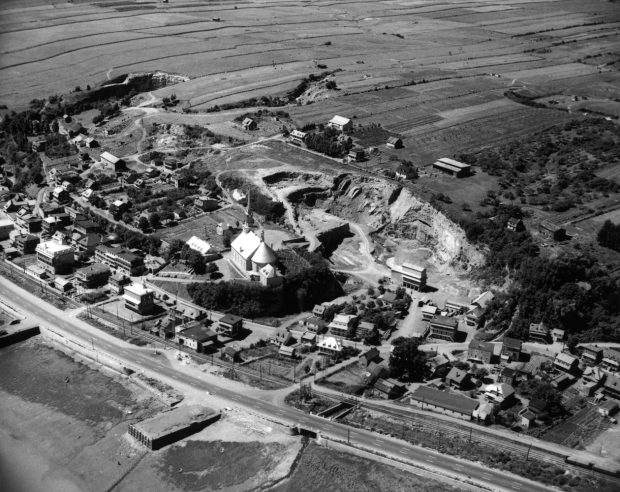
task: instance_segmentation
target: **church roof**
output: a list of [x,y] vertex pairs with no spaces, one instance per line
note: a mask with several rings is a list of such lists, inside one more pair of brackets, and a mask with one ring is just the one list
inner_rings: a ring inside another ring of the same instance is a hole
[[252,262],[259,264],[270,264],[276,262],[277,258],[273,250],[262,240],[256,251],[252,257]]
[[253,254],[257,249],[261,243],[260,238],[252,231],[246,231],[248,232],[243,232],[233,241],[231,245],[231,249],[238,252],[244,259],[248,260]]

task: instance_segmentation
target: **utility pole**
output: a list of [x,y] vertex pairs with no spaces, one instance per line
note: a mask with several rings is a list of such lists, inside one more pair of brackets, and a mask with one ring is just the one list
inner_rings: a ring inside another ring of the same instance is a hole
[[472,437],[473,427],[470,427],[469,443],[471,443]]
[[533,444],[530,444],[527,451],[526,457],[526,461],[528,461],[530,452],[532,445]]

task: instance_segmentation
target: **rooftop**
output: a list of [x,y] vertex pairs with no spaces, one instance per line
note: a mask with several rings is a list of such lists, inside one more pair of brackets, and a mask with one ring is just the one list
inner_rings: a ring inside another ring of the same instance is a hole
[[426,386],[420,386],[411,394],[411,399],[421,402],[433,405],[449,410],[471,415],[478,406],[479,402],[476,400],[456,394],[437,390]]
[[194,405],[176,408],[176,409],[133,424],[136,429],[153,439],[170,434],[195,422],[202,422],[218,415],[219,413],[207,407]]

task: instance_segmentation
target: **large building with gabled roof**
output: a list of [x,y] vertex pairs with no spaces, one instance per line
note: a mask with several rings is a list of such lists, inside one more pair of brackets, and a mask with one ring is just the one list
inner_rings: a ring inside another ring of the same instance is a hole
[[243,272],[258,272],[264,267],[268,265],[274,266],[277,261],[275,253],[271,247],[265,243],[263,231],[259,236],[245,225],[242,232],[231,244],[232,260]]

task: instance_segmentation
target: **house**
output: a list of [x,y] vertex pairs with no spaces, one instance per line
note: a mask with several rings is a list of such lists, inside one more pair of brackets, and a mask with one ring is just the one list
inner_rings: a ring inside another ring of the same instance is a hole
[[291,359],[296,358],[297,354],[296,353],[296,348],[292,346],[281,345],[278,352],[278,355],[286,358],[290,358]]
[[35,253],[36,248],[40,241],[40,239],[38,236],[31,234],[19,234],[14,236],[12,242],[13,245],[22,255]]
[[153,291],[144,287],[140,283],[134,283],[125,287],[123,297],[126,308],[141,315],[147,315],[153,312],[156,306],[154,302],[154,295]]
[[550,382],[551,386],[559,391],[563,391],[575,382],[575,377],[572,376],[566,373],[562,373],[553,377]]
[[392,292],[386,292],[381,298],[384,303],[391,306],[395,304],[398,300],[396,293]]
[[506,228],[509,230],[515,232],[520,232],[524,230],[524,225],[522,220],[514,217],[512,217],[507,221]]
[[108,284],[112,293],[119,295],[123,294],[124,290],[124,286],[131,283],[131,279],[126,276],[120,272],[116,272],[115,274],[111,275],[108,281]]
[[381,359],[379,350],[375,347],[373,347],[368,350],[359,356],[359,360],[367,366],[372,362],[377,362]]
[[479,406],[479,401],[454,393],[450,393],[425,386],[420,386],[410,395],[410,403],[420,407],[425,410],[431,410],[465,420],[471,420],[474,412]]
[[250,118],[245,118],[242,123],[242,125],[243,129],[248,130],[256,130],[258,126],[256,121]]
[[217,341],[217,334],[208,326],[199,323],[196,326],[183,330],[177,334],[176,338],[179,344],[186,346],[198,352],[204,352],[206,348],[212,348]]
[[483,323],[484,319],[485,310],[479,306],[475,306],[466,312],[466,325],[473,327],[478,327]]
[[306,133],[298,130],[292,130],[290,133],[289,137],[289,141],[292,143],[299,145],[303,144],[304,141],[306,137]]
[[258,235],[251,231],[248,226],[244,224],[242,233],[237,236],[231,244],[232,258],[235,265],[243,272],[249,271],[258,273],[261,268],[268,264],[275,266],[278,258],[272,248],[265,243],[264,238],[264,230]]
[[403,148],[403,142],[401,138],[394,136],[390,136],[392,137],[389,137],[386,143],[386,147],[388,148],[395,149],[399,149]]
[[524,408],[519,414],[519,425],[524,428],[528,429],[533,426],[537,417],[536,414],[527,408]]
[[620,400],[620,377],[613,375],[608,375],[603,385],[603,393],[615,399]]
[[404,263],[401,265],[393,265],[391,272],[391,277],[394,283],[400,286],[420,291],[425,289],[427,278],[426,268],[409,263]]
[[54,279],[54,287],[60,291],[60,292],[65,293],[71,291],[73,288],[73,284],[71,279],[63,277],[57,276]]
[[5,240],[9,238],[9,235],[13,230],[15,226],[14,221],[8,218],[2,218],[4,219],[0,219],[0,240]]
[[80,257],[89,257],[93,255],[97,246],[99,246],[101,242],[101,238],[99,234],[94,233],[82,234],[75,232],[74,234],[76,237],[72,243],[77,253],[83,255]]
[[559,369],[569,373],[575,372],[578,367],[579,362],[577,358],[569,354],[565,353],[558,353],[554,360],[554,366]]
[[504,367],[498,376],[497,381],[499,383],[505,383],[510,385],[514,387],[517,382],[517,377],[515,369],[508,367]]
[[581,359],[585,364],[589,366],[593,366],[598,364],[602,361],[603,357],[604,349],[594,346],[581,346]]
[[372,385],[380,378],[386,377],[389,375],[389,371],[387,367],[379,362],[374,361],[369,363],[366,369],[364,376],[364,381],[366,385]]
[[429,323],[430,325],[430,337],[443,340],[454,341],[456,336],[458,326],[458,322],[456,319],[440,315],[432,318]]
[[319,354],[326,355],[333,357],[339,355],[342,350],[342,346],[339,341],[332,337],[326,337],[317,344]]
[[235,346],[226,346],[221,353],[221,358],[228,361],[233,363],[236,362],[241,362],[241,349]]
[[417,172],[413,167],[404,165],[400,165],[395,172],[395,177],[402,180],[411,179],[415,179],[417,176]]
[[362,148],[357,147],[350,150],[347,155],[347,160],[350,162],[360,162],[364,160],[366,156],[365,154],[365,150]]
[[501,408],[507,408],[515,401],[515,391],[512,386],[506,383],[496,383],[487,385],[484,391],[485,398],[500,405]]
[[27,139],[30,145],[31,150],[34,152],[42,152],[46,149],[47,142],[46,138],[41,136],[28,136]]
[[518,339],[505,336],[503,339],[501,353],[504,357],[505,356],[510,360],[519,361],[521,356],[522,345],[522,341]]
[[422,306],[421,311],[422,315],[422,319],[425,321],[430,321],[432,318],[436,316],[438,309],[437,307],[429,304]]
[[468,359],[471,360],[481,362],[485,364],[490,364],[494,354],[494,348],[495,346],[491,343],[483,342],[473,339],[472,340],[469,345],[468,350]]
[[220,334],[226,337],[233,338],[239,334],[243,327],[243,318],[231,314],[227,314],[219,320],[216,331]]
[[548,327],[542,322],[538,323],[530,323],[529,330],[529,341],[541,343],[549,343],[550,337],[550,331]]
[[384,399],[394,399],[399,397],[403,395],[406,390],[404,386],[388,380],[382,378],[376,379],[373,389],[373,394],[380,397]]
[[608,400],[602,403],[598,406],[598,411],[602,416],[607,417],[612,417],[618,410],[619,406],[619,402],[615,400]]
[[601,368],[614,373],[620,371],[620,354],[615,357],[613,355],[609,355],[606,351],[600,365]]
[[333,336],[342,337],[347,337],[347,334],[350,334],[353,329],[358,318],[354,315],[336,314],[332,322],[328,326],[330,332]]
[[105,151],[100,154],[100,159],[103,164],[112,166],[116,172],[124,170],[127,167],[123,159],[119,158],[108,152]]
[[[168,157],[164,159],[164,168],[169,171],[174,171],[178,168],[178,163],[175,159]],[[180,186],[174,186],[178,188]]]
[[459,178],[469,176],[471,173],[471,166],[457,161],[449,158],[441,158],[433,163],[433,168],[438,170],[451,176]]
[[549,240],[558,241],[562,241],[566,239],[566,229],[562,227],[547,221],[544,221],[539,224],[539,232],[541,236]]
[[325,332],[326,323],[325,321],[315,316],[310,316],[303,321],[303,325],[307,327],[308,331],[319,334]]
[[361,321],[358,326],[356,332],[356,336],[360,339],[364,339],[371,336],[375,329],[375,324],[367,321]]
[[547,409],[548,405],[546,401],[542,399],[531,399],[527,407],[527,411],[528,410],[535,414],[537,419],[542,418],[547,415]]
[[73,230],[78,232],[82,234],[95,233],[100,232],[101,228],[99,224],[91,220],[85,219],[78,219],[74,221]]
[[323,305],[315,305],[312,311],[313,315],[319,318],[322,318],[327,308],[327,306]]
[[213,198],[208,197],[204,196],[199,196],[194,199],[194,206],[201,210],[206,212],[215,210],[219,208],[219,201]]
[[551,337],[554,343],[555,342],[564,342],[565,338],[565,330],[554,328],[551,332]]
[[444,354],[437,354],[433,357],[426,357],[426,366],[430,372],[429,379],[435,379],[438,375],[438,371],[443,368],[446,372],[447,375],[447,370],[450,366],[450,359]]
[[465,389],[469,385],[471,381],[471,377],[469,373],[465,370],[460,369],[453,367],[448,374],[445,379],[446,384],[452,387],[455,387],[459,389]]
[[347,118],[340,116],[336,115],[328,122],[327,126],[336,130],[343,132],[347,132],[353,129],[353,124],[351,120]]
[[94,263],[94,264],[78,269],[75,274],[76,279],[79,286],[89,289],[98,287],[107,284],[109,278],[111,274],[111,272],[108,266],[100,263]]
[[74,262],[74,251],[72,247],[68,245],[49,240],[38,244],[35,249],[36,254],[37,264],[44,269],[50,274],[62,274],[71,272]]
[[302,334],[300,341],[301,344],[311,349],[315,348],[317,335],[311,331],[307,331]]
[[287,345],[291,344],[294,340],[292,334],[285,328],[281,328],[275,331],[273,336],[270,340],[271,343],[278,346]]

